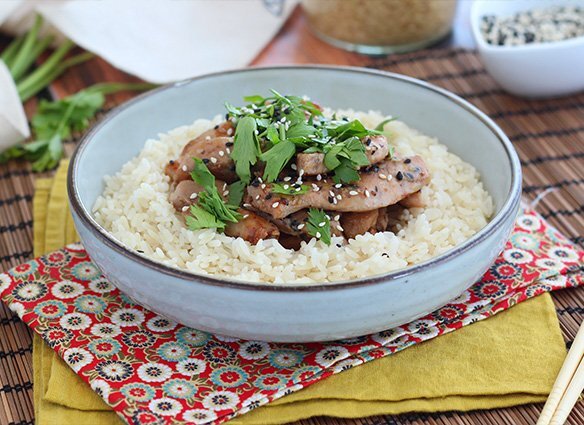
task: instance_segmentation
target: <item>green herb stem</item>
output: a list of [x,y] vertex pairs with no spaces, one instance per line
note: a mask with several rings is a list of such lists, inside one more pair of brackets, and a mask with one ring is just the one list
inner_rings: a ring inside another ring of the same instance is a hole
[[15,80],[18,80],[24,73],[34,60],[29,60],[34,52],[34,46],[37,41],[38,33],[43,22],[41,15],[36,15],[34,24],[25,37],[22,45],[18,50],[13,63],[10,69],[12,75]]
[[158,84],[146,83],[130,83],[111,82],[107,83],[99,83],[91,86],[84,90],[91,92],[97,92],[101,93],[105,95],[118,92],[125,91],[143,91],[152,89],[158,87]]
[[17,83],[21,80],[25,73],[33,64],[39,57],[49,46],[53,42],[54,38],[53,36],[48,36],[38,41],[33,47],[30,53],[27,57],[22,66],[21,70],[17,75],[16,70],[13,74],[13,78]]
[[10,43],[8,47],[6,47],[0,56],[0,58],[6,65],[10,69],[17,54],[24,41],[25,37],[24,35],[16,38]]
[[22,93],[29,93],[38,87],[41,83],[45,83],[43,87],[47,85],[51,80],[47,82],[48,78],[54,74],[55,69],[60,69],[64,70],[63,66],[66,62],[61,63],[62,60],[67,53],[74,47],[74,43],[67,39],[44,63],[17,85],[18,92],[22,99],[23,98]]

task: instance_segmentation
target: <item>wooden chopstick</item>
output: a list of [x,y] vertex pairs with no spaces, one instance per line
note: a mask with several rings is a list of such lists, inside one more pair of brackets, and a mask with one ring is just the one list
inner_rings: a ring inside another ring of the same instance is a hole
[[584,322],[579,329],[572,345],[564,362],[536,425],[563,425],[577,400],[584,388]]

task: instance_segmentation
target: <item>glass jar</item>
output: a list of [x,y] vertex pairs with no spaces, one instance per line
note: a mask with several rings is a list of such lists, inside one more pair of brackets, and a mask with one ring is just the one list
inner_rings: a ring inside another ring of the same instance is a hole
[[313,31],[322,39],[338,47],[367,54],[399,53],[423,48],[439,41],[450,33],[456,7],[456,0],[302,0],[303,8]]

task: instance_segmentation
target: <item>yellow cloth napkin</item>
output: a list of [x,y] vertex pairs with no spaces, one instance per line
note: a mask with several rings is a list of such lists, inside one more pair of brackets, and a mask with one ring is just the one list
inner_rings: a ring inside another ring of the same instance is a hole
[[[565,356],[565,348],[551,297],[547,293],[520,304],[493,317],[387,357],[356,367],[234,419],[230,423],[243,425],[262,424],[279,424],[320,415],[350,418],[381,414],[396,414],[412,411],[435,411],[484,409],[544,401]],[[120,424],[121,420],[62,360],[35,335],[33,343],[34,395],[37,425],[85,425]],[[53,180],[38,179],[34,202],[34,242],[36,256],[77,240],[67,204],[65,183],[67,162],[63,162]]]

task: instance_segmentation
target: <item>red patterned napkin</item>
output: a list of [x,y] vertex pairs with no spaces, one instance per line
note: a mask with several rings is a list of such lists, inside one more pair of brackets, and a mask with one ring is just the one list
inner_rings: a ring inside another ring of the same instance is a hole
[[396,352],[413,345],[486,318],[538,294],[583,284],[582,264],[584,254],[534,212],[526,212],[518,218],[512,235],[504,250],[481,280],[448,305],[414,322],[372,335],[327,343],[281,344],[242,340],[210,334],[176,324],[137,305],[110,284],[91,261],[81,245],[74,244],[14,268],[0,276],[0,295],[5,303],[52,347],[79,376],[84,380],[127,422],[133,424],[220,423],[346,369]]

